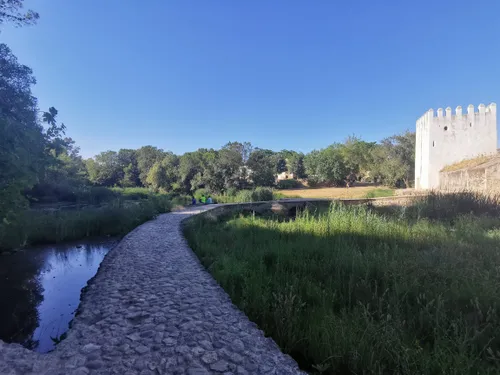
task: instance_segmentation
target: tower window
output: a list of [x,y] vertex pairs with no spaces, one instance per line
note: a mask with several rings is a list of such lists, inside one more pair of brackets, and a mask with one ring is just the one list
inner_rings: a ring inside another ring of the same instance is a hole
[[435,146],[435,142],[433,140],[433,144],[432,142],[433,148]]
[[446,127],[445,125],[444,130],[447,131],[448,129],[447,125]]

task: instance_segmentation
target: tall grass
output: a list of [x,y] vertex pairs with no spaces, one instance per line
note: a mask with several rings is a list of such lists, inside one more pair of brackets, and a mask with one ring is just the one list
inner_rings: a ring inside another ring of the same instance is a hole
[[[237,305],[305,369],[330,374],[499,374],[500,367],[500,218],[483,212],[482,201],[473,201],[471,195],[448,197],[435,195],[413,206],[388,216],[368,207],[333,204],[327,212],[314,214],[308,212],[300,213],[295,220],[288,221],[236,214],[219,221],[211,221],[201,216],[186,222],[185,233],[191,246],[204,264]],[[455,209],[443,210],[446,204],[455,204]],[[449,221],[451,210],[455,218]],[[467,203],[459,204],[464,198]]]
[[168,212],[175,205],[184,202],[166,195],[159,196],[150,196],[147,200],[135,201],[126,201],[117,199],[101,207],[94,207],[80,210],[62,211],[50,211],[34,210],[26,211],[18,215],[17,218],[7,223],[0,223],[0,250],[8,250],[35,244],[53,243],[90,237],[108,235],[123,235],[137,226],[161,213]]

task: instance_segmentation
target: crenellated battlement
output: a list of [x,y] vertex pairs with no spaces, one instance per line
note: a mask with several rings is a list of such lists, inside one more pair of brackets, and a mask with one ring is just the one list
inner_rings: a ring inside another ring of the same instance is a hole
[[475,108],[472,104],[467,106],[466,112],[461,106],[457,106],[454,111],[451,107],[434,109],[430,109],[421,116],[416,122],[416,160],[415,164],[416,174],[415,187],[420,188],[437,188],[439,184],[439,171],[445,166],[469,158],[496,153],[497,147],[497,131],[496,104],[492,103],[487,106],[480,104]]
[[[461,106],[457,106],[454,113],[452,113],[452,107],[447,107],[444,111],[442,107],[437,109],[436,113],[434,113],[434,109],[429,109],[420,119],[428,116],[435,117],[439,117],[437,118],[444,117],[451,118],[456,116],[461,117],[463,114],[463,110]],[[476,112],[475,107],[471,104],[467,106],[467,115],[469,116],[474,114],[489,113],[496,113],[496,103],[490,103],[487,107],[483,104],[479,104]]]

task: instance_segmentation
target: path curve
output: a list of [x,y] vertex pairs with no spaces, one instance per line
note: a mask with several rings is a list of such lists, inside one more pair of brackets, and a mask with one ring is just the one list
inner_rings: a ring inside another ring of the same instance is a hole
[[294,360],[282,353],[272,339],[264,337],[262,331],[231,303],[229,297],[201,265],[182,235],[181,221],[189,216],[218,206],[214,205],[165,214],[140,226],[126,236],[104,259],[97,274],[89,283],[67,336],[52,353],[44,354],[35,353],[15,344],[0,343],[0,374],[42,374],[59,375],[113,374],[128,375],[179,374],[193,375],[216,374],[302,374]]

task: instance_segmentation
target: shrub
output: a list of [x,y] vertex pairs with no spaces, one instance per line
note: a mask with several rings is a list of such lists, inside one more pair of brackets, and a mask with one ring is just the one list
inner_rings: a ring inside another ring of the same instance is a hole
[[147,199],[153,194],[149,189],[142,187],[128,187],[126,188],[112,188],[111,190],[116,194],[124,199],[129,200],[136,200]]
[[307,182],[308,186],[312,188],[318,187],[320,183],[319,179],[315,176],[310,176],[309,178],[308,176]]
[[110,188],[104,187],[91,187],[86,195],[85,193],[80,196],[81,200],[96,205],[104,203],[112,200],[117,198],[118,194]]
[[242,190],[238,192],[235,197],[235,202],[252,202],[253,200],[253,192],[250,190]]
[[300,182],[294,179],[289,179],[285,180],[281,180],[277,182],[276,188],[279,189],[293,189],[298,188],[301,186]]
[[258,201],[266,201],[273,200],[273,193],[272,189],[264,187],[256,187],[252,192],[251,197],[251,201],[255,202]]

